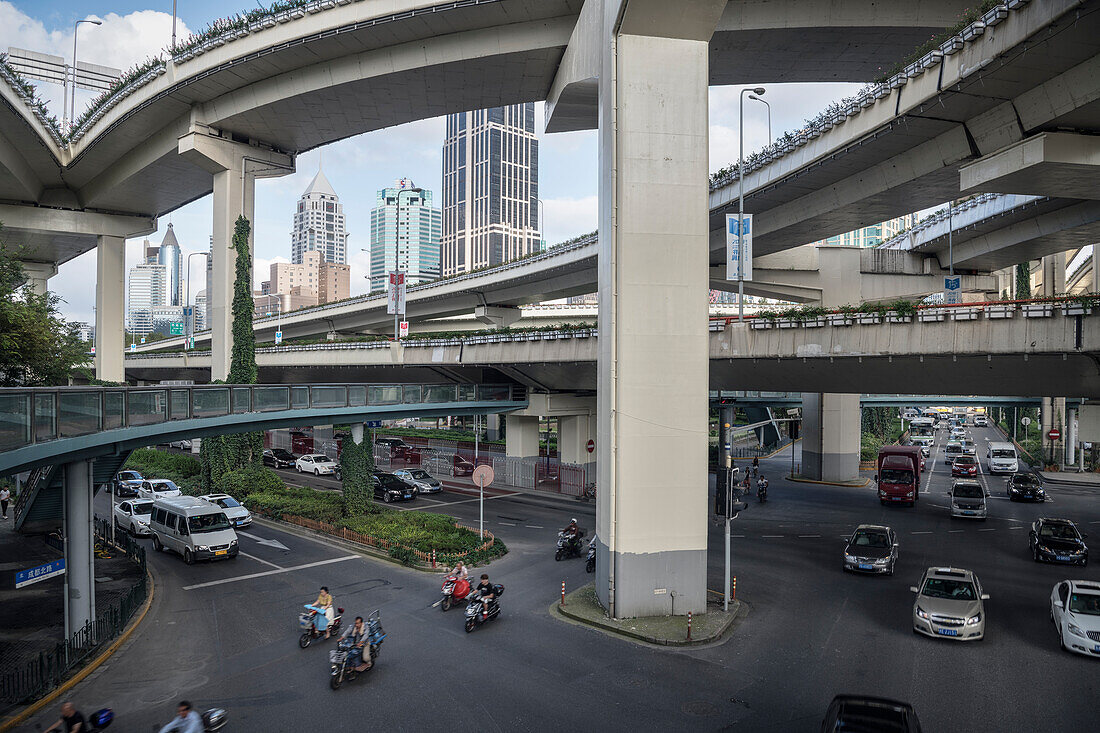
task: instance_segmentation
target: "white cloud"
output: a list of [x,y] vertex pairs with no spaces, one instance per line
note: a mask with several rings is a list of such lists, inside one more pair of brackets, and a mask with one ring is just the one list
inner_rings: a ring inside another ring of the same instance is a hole
[[598,223],[598,196],[593,195],[580,198],[551,198],[543,200],[546,228],[542,234],[549,244],[557,244],[573,237],[595,231]]

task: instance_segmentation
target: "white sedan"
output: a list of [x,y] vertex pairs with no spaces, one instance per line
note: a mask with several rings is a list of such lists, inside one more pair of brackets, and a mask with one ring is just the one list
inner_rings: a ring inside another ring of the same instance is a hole
[[148,527],[153,504],[150,500],[137,499],[120,502],[114,507],[113,516],[116,531],[126,531],[135,536],[148,536],[152,533]]
[[1062,649],[1092,657],[1100,658],[1100,582],[1077,580],[1065,580],[1054,586],[1051,594],[1050,617],[1060,635],[1060,645]]
[[153,500],[160,498],[181,496],[183,494],[176,485],[171,480],[151,479],[144,479],[138,489],[138,496],[140,499]]
[[253,519],[249,511],[242,505],[232,497],[223,493],[215,493],[201,496],[198,498],[216,505],[223,509],[226,516],[235,527],[245,527],[252,524]]
[[334,474],[338,465],[324,454],[307,454],[298,458],[295,463],[295,469],[299,472],[311,473],[315,475],[328,474]]

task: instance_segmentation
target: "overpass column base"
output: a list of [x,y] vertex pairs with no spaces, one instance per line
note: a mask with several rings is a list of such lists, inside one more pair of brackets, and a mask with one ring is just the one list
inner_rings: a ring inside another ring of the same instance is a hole
[[488,441],[495,441],[500,439],[500,424],[501,416],[498,412],[485,415],[485,439]]
[[125,347],[124,310],[125,276],[125,238],[113,236],[99,236],[97,244],[97,269],[95,327],[95,370],[97,379],[121,383],[125,381],[124,352]]
[[621,18],[607,18],[599,87],[599,295],[597,539],[596,594],[613,619],[706,612],[708,478],[707,443],[709,356],[706,298],[699,296],[709,288],[708,157],[708,42],[726,5],[722,0],[683,0],[677,3],[624,4]]
[[506,415],[506,456],[525,458],[539,455],[539,417],[515,415]]
[[858,479],[860,450],[860,394],[824,394],[803,392],[802,475],[811,479],[830,482],[846,482]]
[[92,502],[93,494],[91,461],[78,461],[64,465],[64,523],[66,558],[65,593],[66,613],[66,638],[70,637],[95,618],[93,520]]
[[[563,463],[585,465],[596,460],[595,452],[589,453],[587,449],[588,440],[595,440],[597,427],[594,415],[584,414],[559,417],[559,428],[558,441],[559,455]],[[594,481],[594,468],[592,474]]]

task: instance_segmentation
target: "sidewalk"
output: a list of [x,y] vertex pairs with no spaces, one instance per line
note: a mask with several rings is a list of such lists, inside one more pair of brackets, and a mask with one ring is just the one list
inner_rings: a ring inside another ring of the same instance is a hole
[[[60,576],[18,589],[13,588],[15,572],[43,564],[62,557],[62,551],[47,544],[44,537],[24,535],[14,531],[11,511],[7,521],[0,521],[0,669],[5,673],[15,672],[44,652],[52,652],[64,637],[64,577]],[[127,593],[142,575],[140,567],[121,553],[115,553],[113,558],[96,558],[95,565],[97,615],[101,613]],[[17,701],[0,699],[0,713]]]
[[1065,472],[1053,472],[1041,471],[1040,474],[1045,482],[1060,485],[1076,486],[1096,488],[1100,488],[1100,473],[1086,471],[1081,473],[1067,471]]

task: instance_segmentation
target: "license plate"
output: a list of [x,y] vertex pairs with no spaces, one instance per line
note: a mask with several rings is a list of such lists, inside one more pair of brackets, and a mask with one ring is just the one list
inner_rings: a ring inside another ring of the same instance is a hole
[[975,513],[972,511],[967,510],[962,512],[965,515],[972,515]]
[[218,550],[213,553],[217,556],[225,555],[227,554],[227,550]]
[[1063,555],[1056,555],[1056,559],[1060,561],[1068,561],[1071,559],[1069,556]]
[[409,493],[404,494],[404,498],[408,499],[412,497],[413,496]]
[[1100,645],[1094,645],[1093,650],[1096,653],[1100,654]]
[[858,565],[859,569],[866,570],[870,570],[874,568],[871,564],[861,563]]
[[945,629],[939,628],[941,629],[936,629],[937,633],[941,635],[950,636],[958,636],[958,631],[954,629]]

